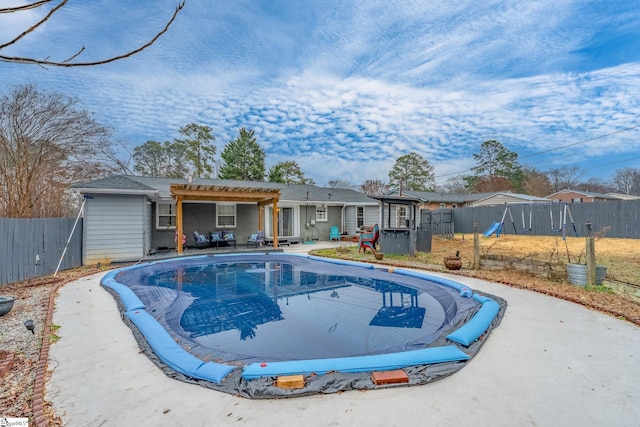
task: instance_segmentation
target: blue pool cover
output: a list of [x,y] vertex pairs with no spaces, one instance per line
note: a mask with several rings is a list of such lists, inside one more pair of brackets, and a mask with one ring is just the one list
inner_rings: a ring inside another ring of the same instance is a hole
[[[272,397],[334,392],[342,390],[376,388],[370,377],[370,372],[403,369],[409,374],[410,384],[422,384],[453,373],[478,351],[489,331],[498,325],[507,303],[499,297],[479,295],[458,282],[408,270],[380,268],[368,264],[293,254],[253,253],[190,257],[153,262],[115,270],[103,277],[101,284],[116,297],[125,320],[132,328],[143,350],[170,376],[219,390],[248,397]],[[305,375],[305,387],[301,389],[281,389],[274,386],[274,377],[298,374]],[[327,331],[325,326],[336,320]],[[314,335],[319,324],[321,333]]]

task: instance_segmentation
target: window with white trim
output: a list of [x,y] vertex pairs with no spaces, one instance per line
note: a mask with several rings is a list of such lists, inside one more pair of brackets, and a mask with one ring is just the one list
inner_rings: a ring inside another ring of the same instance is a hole
[[174,203],[156,203],[156,228],[159,229],[171,230],[176,228],[176,207]]
[[356,209],[356,220],[357,224],[356,225],[359,230],[362,225],[364,225],[364,206],[357,206]]
[[582,203],[582,198],[580,197],[576,197],[578,198],[572,198],[572,203]]
[[440,203],[439,206],[440,209],[444,209],[446,208],[446,204],[444,203]]
[[407,216],[407,206],[398,206],[397,209],[397,220],[396,227],[400,228],[404,228],[408,225],[406,224]]
[[327,222],[328,220],[327,211],[327,207],[324,205],[319,205],[321,206],[316,206],[316,221],[323,222]]
[[216,228],[236,228],[236,204],[216,204]]

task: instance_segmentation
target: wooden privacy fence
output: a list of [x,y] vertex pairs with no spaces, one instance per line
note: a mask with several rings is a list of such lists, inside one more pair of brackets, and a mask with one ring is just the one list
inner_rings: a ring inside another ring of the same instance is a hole
[[[453,210],[453,218],[455,225],[455,232],[464,233],[473,233],[473,222],[477,220],[479,233],[483,233],[495,222],[501,222],[504,216],[504,226],[501,233],[511,234],[515,233],[529,235],[562,235],[561,225],[565,223],[564,212],[564,204],[556,203],[526,203],[524,204],[509,204],[509,211],[505,213],[506,205],[457,208]],[[640,239],[640,199],[631,201],[616,201],[568,204],[568,215],[565,232],[567,236],[576,236],[572,225],[575,225],[578,236],[583,238],[586,234],[585,223],[590,222],[594,233],[604,233],[607,237]]]
[[[17,219],[10,218],[0,218],[0,284],[11,283],[54,273],[73,227],[75,219],[71,218]],[[72,236],[64,258],[60,266],[60,270],[70,269],[82,265],[82,221],[80,219]]]
[[421,209],[421,220],[420,222],[422,229],[427,223],[432,235],[439,236],[448,239],[453,239],[454,235],[454,224],[453,209],[441,209],[433,211],[426,209]]

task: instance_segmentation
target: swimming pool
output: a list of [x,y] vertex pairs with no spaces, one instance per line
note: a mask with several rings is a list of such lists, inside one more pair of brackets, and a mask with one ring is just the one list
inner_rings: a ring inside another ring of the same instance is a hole
[[[159,358],[162,365],[189,379],[199,381],[212,388],[253,397],[328,392],[353,388],[371,388],[360,384],[371,372],[397,369],[430,368],[428,376],[437,378],[459,368],[477,352],[485,332],[498,324],[504,300],[479,295],[457,282],[407,270],[374,267],[369,264],[327,259],[304,255],[271,252],[191,257],[161,261],[116,270],[103,277],[102,284],[118,297],[123,315],[132,328],[143,336],[139,341],[145,350]],[[305,390],[273,390],[273,378],[296,374],[309,376]],[[328,373],[344,376],[346,383],[326,388],[308,385]],[[416,383],[427,382],[417,374]]]

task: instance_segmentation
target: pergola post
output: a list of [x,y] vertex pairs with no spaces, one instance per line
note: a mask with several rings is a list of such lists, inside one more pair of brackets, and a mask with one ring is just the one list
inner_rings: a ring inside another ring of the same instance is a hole
[[278,246],[278,226],[279,210],[278,208],[277,199],[274,199],[273,202],[272,228],[273,232],[273,245],[274,249],[279,247]]
[[183,196],[178,195],[176,199],[176,246],[178,255],[183,253],[183,240],[182,238],[184,234],[183,231],[183,208],[182,204],[183,200]]

